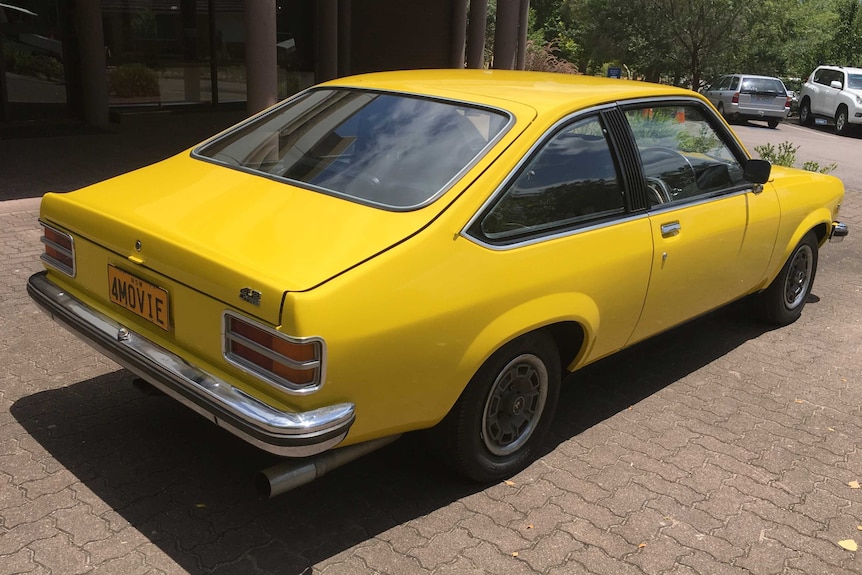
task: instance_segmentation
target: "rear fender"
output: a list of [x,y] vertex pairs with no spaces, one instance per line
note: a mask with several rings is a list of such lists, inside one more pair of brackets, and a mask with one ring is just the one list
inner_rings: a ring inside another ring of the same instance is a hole
[[583,344],[571,364],[577,363],[586,355],[595,340],[595,336],[600,326],[600,315],[596,303],[586,295],[578,293],[558,293],[531,300],[509,310],[485,327],[474,340],[462,357],[458,372],[475,373],[488,358],[499,348],[520,336],[543,327],[562,322],[576,322],[582,327],[584,334]]

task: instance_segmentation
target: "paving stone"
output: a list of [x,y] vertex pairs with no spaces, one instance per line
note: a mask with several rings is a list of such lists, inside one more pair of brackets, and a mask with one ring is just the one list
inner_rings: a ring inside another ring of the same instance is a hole
[[[795,324],[773,331],[750,320],[745,305],[730,306],[588,367],[568,380],[544,456],[509,481],[484,486],[459,482],[412,445],[361,459],[300,490],[271,501],[256,501],[251,485],[254,474],[277,460],[243,443],[169,399],[143,396],[131,386],[132,376],[79,341],[70,338],[32,304],[24,288],[28,275],[41,269],[36,200],[0,202],[0,408],[0,574],[109,574],[186,575],[190,573],[261,575],[363,574],[640,575],[805,575],[862,573],[862,553],[843,550],[836,542],[860,536],[862,492],[847,483],[862,478],[862,347],[862,244],[853,240],[823,247],[813,301]],[[862,192],[849,190],[842,216],[854,229],[862,229]]]

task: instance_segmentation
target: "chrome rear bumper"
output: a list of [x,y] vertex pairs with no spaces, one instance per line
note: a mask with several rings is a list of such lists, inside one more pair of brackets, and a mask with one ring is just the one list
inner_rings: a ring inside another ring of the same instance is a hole
[[302,457],[318,454],[333,447],[343,440],[355,419],[353,403],[341,403],[305,412],[284,412],[257,399],[224,381],[190,364],[179,356],[136,333],[66,293],[46,277],[46,271],[29,277],[27,289],[30,296],[43,311],[90,345],[198,413],[246,441],[264,450],[281,456]]
[[833,221],[832,224],[829,237],[829,241],[835,243],[841,242],[849,233],[849,229],[847,225],[841,222]]

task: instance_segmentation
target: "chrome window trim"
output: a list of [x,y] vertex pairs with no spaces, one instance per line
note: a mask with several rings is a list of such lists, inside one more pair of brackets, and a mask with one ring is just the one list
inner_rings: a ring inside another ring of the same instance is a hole
[[[323,338],[315,336],[309,337],[293,337],[267,326],[248,316],[226,309],[222,314],[221,325],[221,336],[222,356],[228,363],[244,372],[269,384],[275,388],[292,395],[308,395],[321,389],[325,382],[325,371],[327,355],[325,342]],[[227,334],[228,316],[252,325],[272,335],[291,343],[297,344],[318,343],[320,350],[320,355],[319,359],[302,363],[292,361],[284,356],[280,356],[254,342],[245,343],[247,338]],[[229,352],[228,347],[228,341],[236,341],[251,348],[255,351],[287,365],[285,358],[294,365],[289,366],[297,369],[316,368],[318,373],[316,383],[304,385],[294,383],[273,373],[267,371],[252,363]]]
[[[695,206],[722,198],[754,191],[752,187],[727,192],[708,194],[685,202],[661,204],[662,208],[648,207],[644,211],[630,212],[624,216],[589,224],[525,238],[519,241],[503,244],[489,242],[480,237],[469,232],[490,205],[498,201],[515,179],[516,175],[539,148],[544,145],[560,129],[566,124],[573,123],[588,115],[597,115],[602,111],[618,107],[624,115],[626,108],[644,105],[666,105],[670,104],[695,105],[716,122],[725,143],[730,139],[733,145],[730,150],[738,160],[748,157],[735,135],[724,127],[724,124],[712,109],[698,96],[673,96],[643,97],[624,99],[591,107],[568,114],[556,122],[539,137],[492,193],[462,228],[458,235],[480,246],[497,251],[505,251],[561,238],[631,221],[683,207]],[[628,195],[630,190],[623,190]]]
[[731,191],[715,192],[696,197],[686,201],[669,202],[652,206],[647,209],[647,215],[661,214],[672,210],[698,206],[718,200],[754,192],[754,187],[747,185],[743,187],[739,186],[735,189]]
[[[357,204],[364,205],[392,212],[406,212],[418,210],[434,203],[447,192],[468,172],[486,156],[488,151],[496,145],[511,129],[516,122],[515,114],[505,109],[469,101],[398,90],[377,88],[371,89],[358,86],[315,86],[299,93],[283,101],[277,106],[249,118],[221,133],[215,137],[194,147],[189,156],[196,159],[264,178],[350,201]],[[496,136],[477,152],[473,159],[458,172],[437,191],[424,201],[416,205],[400,207],[367,200],[304,182],[230,164],[202,154],[201,149],[218,142],[250,123],[276,113],[296,99],[303,97],[316,90],[345,90],[392,95],[397,95],[470,108],[500,114],[507,119]]]
[[[74,278],[76,277],[75,239],[72,235],[59,229],[52,225],[48,224],[40,219],[39,222],[43,229],[43,233],[40,238],[40,242],[45,245],[53,248],[69,256],[72,262],[72,266],[70,267],[44,253],[40,254],[40,260],[68,276]],[[68,238],[71,246],[71,251],[53,241],[48,240],[44,233],[44,229],[50,229],[55,233]]]
[[616,218],[588,225],[560,230],[549,234],[526,238],[522,240],[508,244],[493,244],[485,241],[480,238],[472,236],[463,232],[461,234],[465,239],[485,248],[501,252],[567,237],[622,224],[641,219],[648,218],[649,214],[645,212],[628,213],[626,217]]
[[[550,231],[550,233],[504,244],[492,243],[470,233],[469,229],[478,221],[488,207],[497,202],[515,180],[516,176],[525,164],[532,159],[537,150],[543,146],[565,125],[574,123],[586,116],[598,115],[601,111],[617,107],[617,102],[595,106],[569,114],[558,120],[539,137],[511,170],[488,198],[480,207],[461,230],[459,235],[478,245],[499,251],[503,251],[548,240],[567,236],[587,230],[597,229],[623,220],[617,218],[610,221],[599,222],[577,226],[564,230]],[[615,154],[611,145],[611,153]]]

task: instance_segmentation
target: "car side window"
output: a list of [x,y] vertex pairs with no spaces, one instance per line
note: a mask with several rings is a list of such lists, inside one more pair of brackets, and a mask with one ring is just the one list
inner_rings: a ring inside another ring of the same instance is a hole
[[740,80],[741,79],[737,76],[733,76],[732,79],[729,89],[734,91],[738,89]]
[[696,105],[668,105],[630,108],[625,111],[626,117],[632,129],[642,164],[651,206],[672,203],[681,203],[709,196],[745,185],[742,166],[724,140],[724,135],[711,124],[705,112]]
[[731,82],[732,78],[731,76],[726,76],[721,79],[718,89],[719,90],[728,90]]
[[590,117],[564,127],[545,142],[523,167],[499,199],[478,222],[480,234],[491,240],[507,240],[595,222],[625,211],[623,188],[605,131],[598,117]]
[[843,72],[835,72],[835,75],[834,80],[839,81],[842,87],[842,90],[845,86],[846,88],[845,76]]
[[816,71],[812,80],[816,83],[828,85],[827,74],[827,70],[820,69]]

